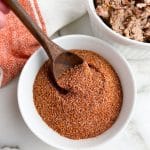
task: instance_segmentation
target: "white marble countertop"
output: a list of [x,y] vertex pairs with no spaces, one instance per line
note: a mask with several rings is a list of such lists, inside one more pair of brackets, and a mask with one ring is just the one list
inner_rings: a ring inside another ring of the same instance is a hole
[[[137,96],[136,100],[137,104],[136,105],[134,114],[128,126],[122,134],[121,134],[115,139],[104,146],[100,148],[96,148],[95,150],[121,150],[150,150],[150,105],[150,60],[130,58],[128,60],[133,70],[135,76],[137,87]],[[16,148],[22,150],[55,150],[55,148],[49,146],[44,143],[40,140],[34,135],[32,133],[27,127],[24,122],[21,116],[18,108],[17,99],[17,85],[18,77],[12,81],[9,85],[2,89],[0,89],[0,149],[9,150],[9,148],[6,148],[7,146],[15,150]],[[83,34],[92,35],[91,29],[89,23],[88,16],[86,15],[77,21],[66,27],[57,33],[54,37],[60,36],[68,34]]]

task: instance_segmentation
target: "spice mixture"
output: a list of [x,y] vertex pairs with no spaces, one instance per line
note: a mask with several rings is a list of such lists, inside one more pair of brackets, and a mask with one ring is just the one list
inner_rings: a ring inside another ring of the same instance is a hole
[[114,70],[106,60],[94,52],[82,50],[73,50],[72,52],[82,57],[85,61],[83,64],[70,69],[65,72],[59,77],[58,82],[60,86],[68,90],[68,92],[64,94],[58,91],[54,85],[51,79],[50,75],[49,66],[51,62],[47,61],[42,67],[39,72],[36,78],[33,91],[34,95],[34,102],[37,110],[40,115],[47,125],[56,131],[61,135],[73,139],[84,139],[93,137],[97,136],[101,134],[112,126],[116,120],[120,112],[123,98],[122,90],[119,78]]
[[150,0],[95,0],[97,14],[104,19],[105,22],[115,31],[131,39],[133,39],[139,41],[150,42]]

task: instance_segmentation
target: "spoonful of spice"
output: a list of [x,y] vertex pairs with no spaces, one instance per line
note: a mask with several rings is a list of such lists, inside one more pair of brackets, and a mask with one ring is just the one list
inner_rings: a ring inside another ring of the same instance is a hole
[[[76,55],[72,53],[65,50],[51,40],[49,38],[41,29],[32,19],[21,5],[18,1],[19,0],[3,0],[8,6],[16,15],[22,22],[41,45],[44,49],[50,59],[51,61],[52,59],[52,65],[51,63],[50,69],[53,74],[53,76],[56,84],[59,76],[66,70],[72,68],[77,65],[79,65],[83,63],[83,59]],[[57,86],[59,86],[58,83]]]

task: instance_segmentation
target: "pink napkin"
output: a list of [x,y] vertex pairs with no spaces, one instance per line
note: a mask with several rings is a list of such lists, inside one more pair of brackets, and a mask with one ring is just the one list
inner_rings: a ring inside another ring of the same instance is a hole
[[[19,20],[11,11],[10,13],[7,17],[7,24],[4,28],[0,30],[0,87],[4,86],[5,85],[19,73],[27,60],[39,46],[38,43],[29,32]],[[31,16],[36,22],[38,16],[38,21],[40,21],[40,25],[41,25],[43,30],[45,31],[45,25],[40,12],[39,9],[38,4],[36,0],[34,0],[32,4],[31,3],[29,0],[20,0],[21,3]],[[33,4],[35,9],[33,11],[33,6],[31,7]]]

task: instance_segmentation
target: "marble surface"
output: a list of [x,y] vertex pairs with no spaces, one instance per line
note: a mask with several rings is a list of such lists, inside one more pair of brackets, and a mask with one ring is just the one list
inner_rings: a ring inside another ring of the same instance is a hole
[[[133,70],[136,81],[137,87],[137,92],[136,105],[133,117],[125,131],[120,134],[117,138],[101,147],[94,149],[97,150],[127,150],[125,149],[132,150],[150,150],[150,104],[150,59],[137,59],[134,56],[127,59],[131,66]],[[9,85],[0,90],[0,150],[7,150],[11,149],[14,150],[18,149],[23,150],[55,150],[55,148],[49,146],[44,143],[40,140],[28,129],[23,120],[21,116],[18,108],[17,99],[17,87],[18,77],[12,81]],[[68,34],[81,34],[92,35],[91,26],[90,28],[89,20],[87,14],[81,18],[81,19],[64,28],[52,37],[56,37]]]

